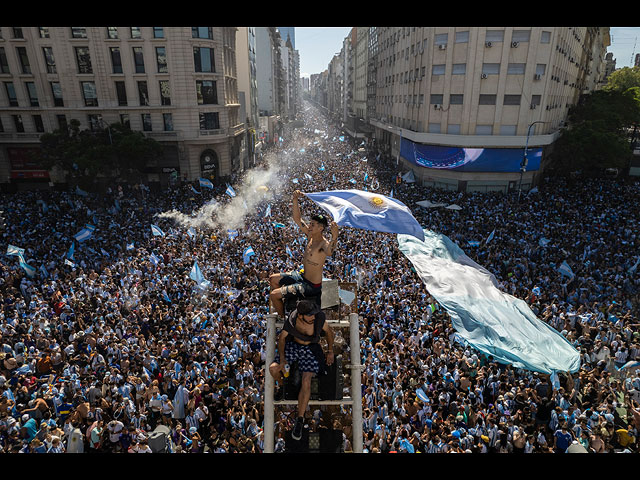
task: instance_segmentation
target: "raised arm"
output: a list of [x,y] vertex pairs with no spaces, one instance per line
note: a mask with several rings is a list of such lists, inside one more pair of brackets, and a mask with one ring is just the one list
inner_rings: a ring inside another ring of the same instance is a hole
[[293,207],[293,218],[294,222],[298,225],[303,233],[307,235],[309,234],[309,228],[307,224],[302,220],[300,211],[299,202],[299,198],[303,193],[296,189],[293,193],[293,197],[292,201]]
[[331,240],[329,243],[327,254],[328,256],[332,255],[335,250],[337,243],[339,231],[337,223],[333,220],[330,225],[331,233]]

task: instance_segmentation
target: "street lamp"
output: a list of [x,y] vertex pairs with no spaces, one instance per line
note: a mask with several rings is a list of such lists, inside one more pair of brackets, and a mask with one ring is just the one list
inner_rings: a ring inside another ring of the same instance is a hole
[[520,201],[521,191],[521,187],[523,175],[525,173],[528,162],[527,156],[528,144],[531,130],[534,125],[539,123],[543,124],[548,122],[536,121],[529,124],[526,140],[524,151],[523,159],[520,165],[520,176],[518,190],[518,202]]

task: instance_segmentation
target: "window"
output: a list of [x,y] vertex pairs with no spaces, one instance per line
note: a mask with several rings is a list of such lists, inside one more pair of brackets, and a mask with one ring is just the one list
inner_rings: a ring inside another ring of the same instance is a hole
[[5,82],[5,89],[7,93],[7,96],[9,100],[9,106],[18,106],[18,103],[16,94],[14,86],[12,82]]
[[107,38],[110,39],[118,39],[118,32],[117,27],[107,27]]
[[439,64],[437,65],[433,65],[432,68],[432,75],[444,75],[445,73],[445,65],[443,64]]
[[446,33],[442,34],[436,34],[435,37],[435,42],[434,40],[435,45],[446,45],[448,41],[448,34]]
[[541,35],[540,43],[545,44],[547,44],[551,42],[551,32],[547,31],[543,31],[542,30]]
[[47,73],[49,73],[53,74],[57,73],[55,62],[53,54],[53,51],[51,47],[43,47],[43,51]]
[[482,67],[482,74],[489,75],[496,75],[500,73],[500,64],[498,63],[484,63]]
[[500,135],[516,135],[516,130],[517,126],[515,125],[501,125],[500,130]]
[[130,119],[128,114],[120,114],[120,122],[121,124],[130,128]]
[[59,129],[65,131],[67,130],[67,125],[66,116],[64,115],[56,115],[57,120]]
[[173,131],[172,113],[164,113],[163,115],[163,119],[164,131]]
[[496,95],[494,94],[480,94],[478,104],[481,105],[495,105],[496,103]]
[[90,56],[89,49],[88,47],[75,47],[76,58],[78,69],[78,74],[92,74],[92,68]]
[[12,27],[13,34],[13,38],[16,39],[21,39],[25,38],[23,36],[22,28],[20,27]]
[[524,63],[509,63],[507,67],[507,75],[523,75],[525,72],[525,68],[526,64]]
[[21,65],[21,69],[23,74],[31,74],[30,64],[28,58],[25,47],[16,47],[17,55],[19,59]]
[[98,103],[96,87],[94,82],[81,82],[81,85],[85,102],[85,106],[98,106]]
[[449,97],[449,104],[452,105],[462,105],[463,103],[463,99],[464,95],[462,94],[451,94]]
[[211,39],[213,39],[213,36],[212,27],[192,27],[192,38]]
[[142,37],[141,28],[139,27],[130,27],[131,38],[134,39],[141,39]]
[[493,126],[491,125],[476,125],[475,135],[492,135],[493,130]]
[[504,97],[503,101],[503,105],[515,105],[519,106],[521,103],[521,95],[513,95],[505,94]]
[[163,81],[159,81],[159,86],[161,102],[161,105],[171,105],[171,98],[170,92],[169,81],[167,80],[161,80]]
[[49,30],[48,27],[38,27],[39,33],[40,38],[50,38]]
[[202,47],[194,47],[194,63],[196,72],[208,72],[212,73],[215,72],[214,50],[212,48]]
[[143,127],[143,131],[152,131],[152,127],[151,114],[147,113],[141,115]]
[[1,118],[0,119],[0,133],[3,133],[4,131],[4,129]]
[[10,73],[8,65],[8,63],[4,47],[0,47],[0,73]]
[[117,97],[119,106],[126,106],[128,105],[127,98],[125,82],[123,81],[116,81],[115,84]]
[[59,82],[50,82],[50,85],[54,102],[54,106],[63,107],[64,105],[62,93],[62,90]]
[[197,100],[199,105],[208,104],[217,104],[216,81],[207,80],[205,81],[196,81]]
[[443,103],[443,95],[441,94],[431,94],[430,97],[430,104],[435,105],[433,104],[442,105]]
[[145,81],[138,81],[137,83],[138,89],[138,93],[140,105],[143,106],[149,105],[149,99],[148,95],[147,82]]
[[134,60],[135,68],[135,73],[145,73],[144,60],[143,55],[143,51],[142,47],[133,47]]
[[541,104],[541,95],[532,95],[531,100],[531,105],[538,106]]
[[210,113],[200,113],[199,116],[200,130],[214,130],[219,129],[219,120],[217,111]]
[[36,131],[41,133],[45,131],[41,115],[33,115],[32,117],[33,119]]
[[450,134],[455,135],[459,135],[461,131],[461,127],[460,124],[449,124],[447,127],[447,133]]
[[112,64],[112,69],[113,73],[118,74],[123,73],[122,63],[121,59],[120,48],[118,47],[110,47],[110,52]]
[[102,127],[103,123],[102,118],[102,116],[98,114],[88,114],[87,117],[88,122],[90,131],[94,132],[99,131]]
[[71,27],[71,32],[72,38],[87,38],[86,27]]
[[20,133],[24,133],[24,125],[22,120],[21,115],[12,115],[16,132]]
[[503,42],[504,40],[504,30],[487,30],[486,33],[485,37],[485,41],[490,42]]
[[513,30],[512,35],[512,42],[529,42],[531,30]]
[[25,82],[25,86],[29,97],[30,105],[31,106],[39,106],[39,104],[35,83],[33,82]]
[[441,127],[440,123],[429,123],[428,126],[428,133],[441,133]]
[[163,27],[153,27],[153,38],[164,38],[164,34]]
[[536,74],[539,75],[544,75],[546,71],[546,64],[537,64],[536,67]]
[[168,71],[167,61],[166,54],[166,47],[156,47],[156,57],[157,63],[158,73],[167,73]]
[[464,31],[462,32],[456,32],[455,34],[455,38],[454,42],[457,43],[468,43],[469,39],[469,31]]
[[455,75],[462,75],[466,74],[466,65],[467,64],[464,63],[460,64],[453,64],[452,69],[452,74]]

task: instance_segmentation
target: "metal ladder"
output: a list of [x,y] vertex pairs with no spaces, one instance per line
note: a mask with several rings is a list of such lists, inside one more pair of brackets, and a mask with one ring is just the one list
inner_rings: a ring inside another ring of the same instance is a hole
[[[362,406],[361,373],[362,367],[360,360],[359,317],[357,313],[350,313],[348,320],[326,320],[331,328],[350,328],[350,354],[351,364],[345,366],[351,370],[351,397],[345,397],[339,400],[309,400],[309,405],[350,405],[352,409],[352,447],[354,453],[363,453],[363,427]],[[276,328],[284,324],[275,313],[267,314],[265,378],[264,427],[264,453],[273,453],[275,444],[275,405],[297,405],[297,399],[274,401],[274,391],[275,381],[268,370],[275,357],[276,341]]]

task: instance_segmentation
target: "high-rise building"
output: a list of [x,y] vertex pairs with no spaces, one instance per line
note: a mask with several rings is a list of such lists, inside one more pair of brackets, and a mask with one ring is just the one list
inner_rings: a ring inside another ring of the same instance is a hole
[[0,27],[0,184],[22,184],[26,182],[63,182],[65,178],[50,178],[50,174],[30,159],[28,150],[38,148],[40,135],[54,130],[76,118],[83,129],[97,129],[119,121],[160,142],[164,148],[164,156],[147,168],[147,181],[165,184],[175,171],[181,178],[192,180],[202,176],[218,181],[241,168],[240,154],[245,136],[245,118],[240,118],[236,61],[236,27]]
[[280,33],[282,39],[285,43],[288,39],[291,43],[292,47],[295,51],[295,27],[277,27]]

